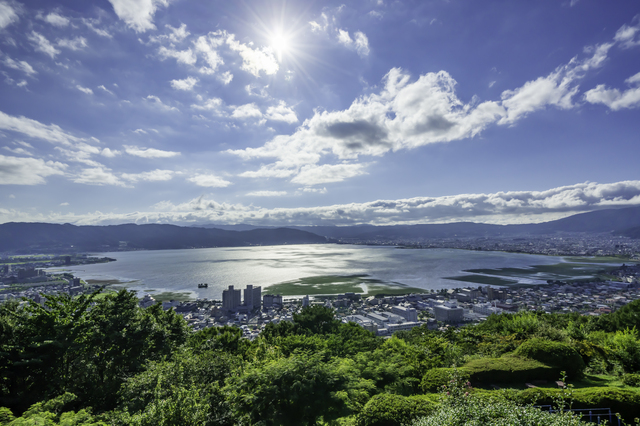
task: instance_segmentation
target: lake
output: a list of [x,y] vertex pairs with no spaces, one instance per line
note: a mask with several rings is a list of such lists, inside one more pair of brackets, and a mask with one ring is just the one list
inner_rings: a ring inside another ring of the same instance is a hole
[[[534,265],[549,265],[563,263],[564,259],[559,257],[499,252],[471,251],[448,249],[399,249],[394,247],[326,244],[316,245],[297,245],[150,251],[110,252],[97,255],[115,258],[116,262],[66,267],[64,269],[85,280],[116,280],[127,283],[128,288],[142,292],[187,292],[192,297],[221,299],[222,290],[232,285],[243,290],[247,284],[263,286],[263,290],[272,285],[308,277],[360,275],[383,283],[404,285],[426,290],[463,287],[474,284],[444,279],[451,276],[468,275],[464,270],[485,268],[528,268]],[[546,282],[547,277],[534,276],[515,278],[521,283],[538,284]],[[209,288],[197,289],[197,283],[209,283]]]

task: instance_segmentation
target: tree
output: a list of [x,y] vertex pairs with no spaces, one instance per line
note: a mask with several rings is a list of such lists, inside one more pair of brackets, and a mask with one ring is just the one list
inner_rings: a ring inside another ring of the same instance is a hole
[[327,334],[335,332],[340,324],[340,321],[335,319],[334,311],[328,307],[317,305],[303,308],[301,312],[293,315],[293,320],[296,325],[298,325],[303,333],[320,334]]

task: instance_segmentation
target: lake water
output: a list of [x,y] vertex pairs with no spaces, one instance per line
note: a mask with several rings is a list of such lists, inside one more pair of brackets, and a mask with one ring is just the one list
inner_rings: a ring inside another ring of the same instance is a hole
[[[249,284],[265,287],[282,282],[315,276],[364,274],[387,283],[399,283],[423,289],[434,289],[464,287],[468,284],[442,278],[464,274],[463,270],[481,268],[527,267],[533,265],[557,264],[565,261],[560,257],[498,252],[487,252],[446,249],[398,249],[393,247],[324,244],[320,245],[300,245],[148,251],[101,253],[97,255],[115,258],[117,262],[66,267],[74,275],[83,279],[104,280],[117,280],[128,283],[129,288],[143,292],[153,290],[157,292],[188,292],[194,297],[221,299],[222,290],[232,285],[242,289]],[[197,283],[209,283],[208,289],[197,289]],[[534,284],[546,282],[523,279],[520,281]]]

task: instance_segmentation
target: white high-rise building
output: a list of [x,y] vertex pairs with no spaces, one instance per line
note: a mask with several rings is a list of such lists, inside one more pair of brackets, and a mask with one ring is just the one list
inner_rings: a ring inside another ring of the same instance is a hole
[[261,304],[261,286],[255,287],[251,285],[247,285],[246,289],[244,291],[244,303],[249,310],[252,310],[256,308],[260,310]]
[[235,290],[233,286],[229,286],[228,290],[223,290],[222,298],[223,300],[223,309],[227,310],[232,311],[241,305],[241,290]]

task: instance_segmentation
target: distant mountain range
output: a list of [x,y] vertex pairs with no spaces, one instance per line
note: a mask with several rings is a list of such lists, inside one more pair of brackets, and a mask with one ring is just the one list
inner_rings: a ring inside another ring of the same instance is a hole
[[[541,235],[562,232],[613,233],[619,235],[624,235],[634,238],[640,238],[640,206],[620,209],[610,209],[578,214],[561,219],[537,224],[505,225],[497,225],[463,222],[444,224],[431,224],[380,226],[368,225],[344,226],[292,226],[289,228],[301,230],[336,239],[373,240],[386,240],[436,238],[503,237],[523,235]],[[203,227],[242,230],[255,229],[260,227],[245,224],[229,225],[202,224]]]
[[482,237],[501,237],[551,234],[562,232],[611,233],[640,239],[640,206],[621,209],[611,209],[579,214],[558,220],[536,224],[508,225],[494,225],[463,222],[459,223],[382,226],[365,225],[351,226],[308,226],[283,228],[259,227],[244,224],[234,225],[222,225],[225,229],[218,229],[216,225],[202,225],[198,227],[183,227],[172,225],[153,224],[139,225],[131,224],[103,226],[82,226],[39,223],[7,223],[0,225],[0,252],[15,251],[67,251],[71,249],[79,251],[114,251],[120,248],[133,249],[172,249],[266,245],[326,243],[328,238],[346,240],[377,241]]
[[327,238],[305,231],[287,228],[257,229],[242,231],[235,231],[176,226],[172,225],[154,224],[137,225],[133,224],[102,226],[77,226],[69,224],[23,223],[5,223],[0,226],[0,252],[17,251],[114,251],[120,248],[133,249],[175,249],[217,247],[231,247],[261,245],[302,244],[325,243]]

